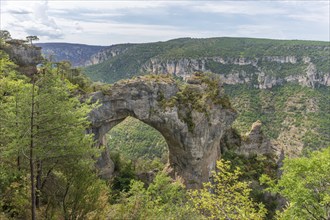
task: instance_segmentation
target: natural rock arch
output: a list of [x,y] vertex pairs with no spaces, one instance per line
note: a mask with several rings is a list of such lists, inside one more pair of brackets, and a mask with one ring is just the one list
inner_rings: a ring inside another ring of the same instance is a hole
[[[220,152],[220,140],[225,131],[235,119],[236,113],[231,107],[227,97],[223,94],[220,83],[216,78],[204,75],[195,75],[188,79],[187,83],[179,83],[169,76],[163,76],[149,75],[130,80],[121,81],[102,91],[96,92],[92,97],[93,102],[99,100],[100,106],[92,111],[89,116],[92,123],[91,131],[95,134],[95,138],[98,145],[104,144],[104,136],[108,131],[127,117],[132,116],[158,130],[164,137],[168,145],[169,151],[169,165],[173,177],[180,177],[189,188],[200,186],[202,182],[207,181],[210,175],[210,171],[214,169],[216,160],[218,159]],[[111,173],[111,168],[108,152],[104,152],[97,163],[103,175],[106,176]]]

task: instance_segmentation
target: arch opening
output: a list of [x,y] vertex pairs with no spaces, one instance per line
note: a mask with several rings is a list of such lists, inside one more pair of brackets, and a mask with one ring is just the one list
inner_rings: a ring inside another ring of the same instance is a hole
[[163,168],[160,165],[164,167],[168,160],[168,146],[165,139],[160,132],[143,122],[133,117],[129,116],[121,122],[109,130],[106,135],[106,145],[109,150],[111,159],[114,154],[118,154],[126,160],[131,160],[136,171],[141,173],[151,171],[155,169],[159,170],[159,169]]

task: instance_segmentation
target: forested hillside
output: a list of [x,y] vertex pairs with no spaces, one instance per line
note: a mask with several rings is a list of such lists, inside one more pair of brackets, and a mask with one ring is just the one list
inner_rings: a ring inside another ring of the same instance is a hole
[[313,63],[319,75],[318,77],[329,76],[329,65],[328,61],[330,48],[328,42],[275,40],[261,39],[237,38],[221,38],[199,39],[183,38],[164,42],[150,43],[133,45],[124,52],[115,57],[111,57],[106,61],[96,65],[86,68],[86,73],[90,75],[92,79],[102,81],[113,82],[121,78],[126,78],[133,75],[151,73],[165,73],[174,74],[182,77],[195,71],[208,71],[220,74],[226,76],[229,74],[239,74],[239,79],[249,78],[249,85],[258,85],[258,76],[263,72],[265,76],[274,76],[278,78],[284,78],[288,76],[292,76],[303,75],[309,63]]

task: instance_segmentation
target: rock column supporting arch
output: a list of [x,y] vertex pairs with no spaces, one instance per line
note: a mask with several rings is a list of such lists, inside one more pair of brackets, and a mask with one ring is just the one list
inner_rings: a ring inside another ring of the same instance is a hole
[[[181,177],[188,188],[200,187],[202,182],[207,181],[210,175],[210,171],[214,169],[216,161],[220,153],[220,140],[224,132],[231,124],[235,118],[236,114],[229,106],[225,106],[221,101],[224,97],[219,83],[212,89],[197,76],[192,80],[184,85],[180,85],[175,80],[170,77],[164,76],[146,76],[135,79],[123,81],[114,84],[106,91],[100,91],[95,93],[92,98],[93,101],[99,100],[100,106],[92,111],[89,116],[92,123],[92,130],[99,145],[104,142],[104,135],[113,127],[129,116],[135,117],[140,120],[158,130],[164,137],[168,145],[169,151],[169,166],[174,177]],[[109,164],[111,161],[107,152],[104,152],[102,156],[97,163],[103,175],[106,176],[110,174]],[[211,92],[216,93],[212,97],[207,94]],[[198,102],[197,108],[194,102]]]

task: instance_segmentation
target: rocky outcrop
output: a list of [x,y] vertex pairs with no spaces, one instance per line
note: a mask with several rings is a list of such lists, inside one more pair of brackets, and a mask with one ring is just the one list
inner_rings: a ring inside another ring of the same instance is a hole
[[[184,78],[188,77],[195,72],[211,72],[220,74],[224,83],[232,85],[239,84],[249,84],[257,88],[266,89],[283,84],[287,82],[293,83],[297,83],[304,86],[312,87],[316,87],[320,85],[330,86],[330,69],[328,72],[324,72],[317,70],[316,65],[312,62],[310,57],[282,56],[264,56],[266,57],[250,58],[209,57],[193,58],[186,58],[166,60],[153,58],[142,66],[140,72],[144,72],[156,74],[172,74]],[[281,73],[282,69],[281,65],[291,65],[290,69],[298,66],[305,67],[299,72],[292,72],[292,74],[288,74],[287,72]]]
[[38,43],[36,45],[42,48],[42,52],[46,58],[50,60],[55,62],[66,61],[70,61],[73,67],[83,67],[100,63],[112,58],[120,54],[125,52],[129,47],[134,44],[124,44],[108,46],[97,46],[80,44],[60,43]]
[[10,40],[5,43],[0,45],[0,49],[3,50],[9,54],[10,58],[14,63],[18,65],[18,70],[24,74],[28,76],[30,76],[37,71],[36,66],[38,64],[42,62],[43,58],[41,54],[41,48],[33,45],[28,44],[24,41],[20,40]]
[[[111,88],[106,91],[95,93],[92,98],[93,101],[99,101],[101,106],[93,110],[89,116],[92,126],[91,130],[95,135],[98,144],[102,144],[104,135],[113,127],[129,116],[135,117],[159,131],[164,137],[168,145],[169,151],[169,164],[172,176],[182,178],[184,182],[189,188],[200,187],[203,181],[207,181],[210,175],[210,171],[214,169],[217,158],[218,160],[220,140],[225,130],[229,128],[236,115],[235,111],[231,109],[226,97],[223,93],[219,83],[214,79],[206,80],[205,76],[194,76],[193,84],[188,84],[180,85],[172,78],[165,76],[147,76],[138,78],[131,80],[121,81],[114,84]],[[109,165],[103,164],[100,169],[110,171]],[[99,162],[107,160],[108,155],[104,154]]]
[[154,58],[152,58],[148,63],[143,66],[141,72],[151,73],[156,74],[169,74],[178,76],[184,78],[184,79],[190,76],[195,72],[204,72],[206,71],[205,62],[203,59],[193,59],[185,58],[177,60],[170,60],[162,61],[158,59]]
[[231,150],[240,155],[244,155],[244,156],[248,157],[256,155],[267,155],[276,156],[277,160],[280,154],[280,149],[277,149],[275,145],[271,142],[271,140],[264,135],[262,131],[262,123],[258,120],[252,124],[250,131],[243,135],[240,135],[235,129],[231,128],[227,130],[221,140],[220,144],[221,152],[224,152],[228,150]]
[[81,66],[85,66],[86,64],[85,63],[90,60],[90,57],[97,53],[101,50],[107,47],[103,46],[96,46],[80,44],[60,43],[37,43],[36,45],[42,48],[42,52],[46,58],[54,62],[66,61],[70,61],[73,67]]
[[103,62],[109,59],[116,57],[116,56],[125,52],[126,52],[129,47],[133,45],[134,44],[124,44],[120,45],[115,45],[102,49],[98,52],[89,57],[84,63],[83,66],[86,66],[98,64]]
[[264,135],[261,128],[262,128],[262,123],[259,121],[257,121],[252,124],[251,130],[242,137],[242,139],[241,146],[237,149],[237,153],[248,156],[251,155],[275,155],[279,154],[276,150],[272,145],[271,141]]

